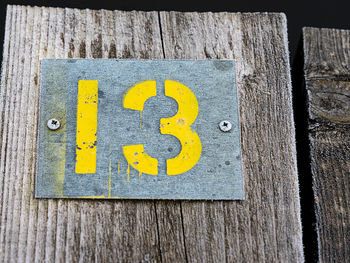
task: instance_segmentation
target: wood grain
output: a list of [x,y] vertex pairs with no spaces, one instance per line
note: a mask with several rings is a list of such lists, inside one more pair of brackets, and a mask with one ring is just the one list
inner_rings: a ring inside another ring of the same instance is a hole
[[[293,118],[291,99],[291,87],[287,46],[286,17],[282,14],[183,13],[169,12],[131,12],[30,7],[24,6],[8,6],[7,12],[1,85],[0,124],[1,151],[0,164],[0,262],[88,262],[220,262],[285,261],[302,262],[303,258]],[[209,202],[195,201],[131,201],[42,200],[34,199],[34,187],[37,135],[38,89],[40,58],[116,58],[193,59],[228,58],[236,60],[241,122],[243,167],[246,196],[246,201]]]
[[198,59],[236,59],[237,67],[237,78],[240,102],[241,135],[242,139],[243,169],[245,177],[246,201],[224,202],[183,202],[183,219],[185,240],[187,253],[189,261],[207,262],[216,261],[221,262],[244,261],[249,262],[270,261],[298,261],[302,259],[298,188],[296,173],[294,130],[292,113],[289,65],[286,42],[286,20],[284,14],[273,14],[187,13],[161,13],[161,21],[165,54],[165,58]]
[[311,169],[312,174],[318,237],[319,255],[320,262],[348,262],[350,254],[350,144],[350,30],[308,28],[304,28],[303,32],[305,80],[307,93],[309,114],[308,127],[310,143]]

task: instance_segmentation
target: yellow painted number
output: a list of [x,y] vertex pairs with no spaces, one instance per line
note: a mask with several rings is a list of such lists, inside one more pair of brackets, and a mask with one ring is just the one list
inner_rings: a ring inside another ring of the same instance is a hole
[[[153,175],[158,175],[158,160],[149,156],[144,151],[144,145],[128,145],[123,147],[123,152],[126,159],[130,165],[140,172]],[[143,111],[143,107],[146,100],[151,97],[156,96],[156,81],[148,80],[137,84],[129,89],[128,93],[124,96],[123,107],[134,110]]]
[[[167,160],[167,175],[175,175],[184,173],[194,167],[200,157],[202,148],[199,136],[190,126],[195,120],[198,114],[198,103],[196,98],[192,91],[184,85],[175,81],[165,80],[165,95],[174,98],[178,104],[178,110],[177,114],[169,118],[162,118],[160,122],[160,130],[162,134],[167,134],[172,135],[179,139],[182,148],[180,154],[173,158]],[[158,175],[158,160],[151,157],[145,153],[143,145],[129,145],[123,147],[123,152],[125,157],[130,165],[140,172],[153,175]],[[149,98],[156,95],[156,81],[150,80],[137,84],[132,87],[124,97],[123,106],[130,109],[142,111],[145,101]]]
[[[167,175],[175,175],[187,172],[197,163],[201,155],[202,148],[200,139],[197,133],[191,129],[191,125],[197,117],[198,113],[198,103],[196,98],[192,91],[184,85],[178,82],[170,80],[165,80],[165,95],[171,97],[177,101],[178,105],[178,111],[173,117],[160,119],[160,133],[165,134],[172,135],[179,139],[181,146],[181,152],[176,157],[167,160]],[[76,164],[75,168],[77,174],[96,173],[96,167],[97,115],[98,105],[98,84],[97,80],[80,80],[78,86],[77,123],[76,144]],[[128,163],[137,170],[142,173],[154,175],[158,175],[158,160],[148,155],[144,150],[144,146],[140,144],[138,145],[128,145],[123,147],[123,153]],[[126,108],[143,112],[144,102],[151,97],[156,96],[156,81],[152,80],[148,80],[137,84],[129,89],[124,98],[123,105]]]
[[78,84],[78,92],[77,115],[76,145],[76,163],[75,170],[77,174],[95,173],[96,169],[96,161],[97,119],[98,95],[98,80],[80,80]]
[[174,136],[180,140],[182,148],[180,153],[176,157],[167,160],[167,175],[175,175],[183,173],[191,169],[198,161],[201,155],[202,146],[198,134],[189,126],[196,120],[198,113],[198,103],[196,98],[192,91],[184,85],[176,81],[166,80],[165,83],[165,95],[174,98],[178,104],[178,110],[177,114],[169,118],[162,118],[160,121],[160,130],[162,134],[168,134]]

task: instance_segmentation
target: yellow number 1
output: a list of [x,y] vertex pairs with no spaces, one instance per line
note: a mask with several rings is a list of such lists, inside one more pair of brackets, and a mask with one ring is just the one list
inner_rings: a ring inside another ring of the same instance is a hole
[[97,129],[98,91],[98,80],[80,80],[78,84],[78,92],[77,115],[76,145],[76,164],[75,169],[77,174],[95,173],[96,169],[96,145],[97,135],[96,137]]

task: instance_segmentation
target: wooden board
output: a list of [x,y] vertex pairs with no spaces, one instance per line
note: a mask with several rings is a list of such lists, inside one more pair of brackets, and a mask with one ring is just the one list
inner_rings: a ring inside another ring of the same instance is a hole
[[[0,179],[0,212],[1,218],[0,241],[0,261],[27,262],[41,261],[54,262],[98,261],[163,262],[222,262],[285,261],[302,262],[303,258],[297,171],[287,42],[286,19],[283,14],[198,13],[97,11],[70,9],[9,6],[7,11],[0,107],[0,136],[1,140]],[[41,200],[34,199],[34,186],[37,134],[39,62],[41,58],[120,58],[195,59],[236,59],[241,123],[243,168],[246,196],[246,201],[217,201],[213,202],[193,201],[101,201]]]
[[345,262],[349,260],[350,254],[350,153],[350,30],[344,30],[309,28],[303,28],[304,65],[309,117],[308,122],[308,128],[310,144],[311,164],[311,169],[313,180],[313,188],[315,200],[315,209],[317,225],[319,253],[319,262]]

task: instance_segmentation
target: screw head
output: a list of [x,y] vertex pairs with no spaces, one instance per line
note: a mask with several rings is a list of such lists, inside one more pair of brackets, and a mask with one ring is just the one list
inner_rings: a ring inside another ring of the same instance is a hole
[[232,125],[231,122],[227,121],[228,120],[224,120],[219,123],[219,127],[221,131],[226,132],[230,131],[232,129]]
[[57,119],[53,118],[51,119],[49,119],[47,123],[47,127],[51,130],[56,130],[60,127],[60,123]]

